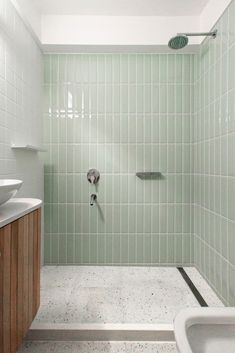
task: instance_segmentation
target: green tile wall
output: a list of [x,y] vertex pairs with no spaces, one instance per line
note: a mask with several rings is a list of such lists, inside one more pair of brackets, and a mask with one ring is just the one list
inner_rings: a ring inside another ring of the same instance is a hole
[[218,30],[218,38],[203,43],[199,54],[195,61],[196,82],[195,99],[194,140],[194,198],[195,264],[211,285],[227,305],[235,306],[235,0],[229,7],[215,26]]
[[[194,55],[108,54],[76,55],[45,55],[44,114],[44,140],[47,151],[45,159],[45,264],[128,264],[132,265],[183,264],[190,264],[194,262],[192,202],[193,200],[192,159],[193,147],[191,142],[192,120],[194,116]],[[102,173],[98,189],[98,206],[89,207],[89,198],[94,189],[87,181],[86,174],[89,168],[96,168]],[[136,171],[161,171],[164,179],[154,181],[142,181],[135,176]]]

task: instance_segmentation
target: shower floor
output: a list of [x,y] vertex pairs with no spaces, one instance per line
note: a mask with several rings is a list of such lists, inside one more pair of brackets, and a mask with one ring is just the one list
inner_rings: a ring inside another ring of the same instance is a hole
[[[188,307],[199,307],[198,302],[179,272],[176,267],[140,267],[70,266],[46,266],[42,268],[41,289],[41,306],[34,322],[39,323],[126,323],[150,324],[161,323],[172,324],[175,315],[182,309]],[[192,267],[185,270],[209,306],[224,306],[196,269]]]

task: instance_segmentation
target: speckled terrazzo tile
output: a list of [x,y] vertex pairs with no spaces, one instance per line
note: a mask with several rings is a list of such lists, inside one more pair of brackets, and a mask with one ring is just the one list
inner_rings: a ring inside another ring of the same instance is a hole
[[125,352],[128,353],[134,353],[132,352],[139,353],[178,353],[178,351],[175,343],[161,342],[162,343],[152,342],[126,342],[125,345]]
[[177,353],[177,351],[175,343],[161,342],[101,342],[97,342],[95,341],[91,342],[87,342],[83,341],[83,342],[30,342],[25,342],[18,353],[134,353]]
[[48,322],[53,323],[61,323],[65,322],[66,310],[67,306],[70,301],[72,291],[72,287],[70,288],[64,288],[64,286],[59,287],[57,286],[53,288],[41,289],[41,304],[38,312],[35,319],[35,322],[46,323]]
[[67,304],[70,302],[71,294],[76,282],[76,267],[69,267],[55,266],[51,267],[47,267],[43,267],[41,274],[41,303],[40,308],[37,315],[35,319],[36,322],[44,323],[48,322],[55,323],[61,323],[65,322],[65,317]]
[[61,291],[63,290],[72,289],[77,279],[77,277],[81,272],[82,271],[75,268],[77,267],[67,266],[69,267],[63,266],[56,266],[48,267],[50,266],[46,266],[42,268],[41,275],[41,286],[42,290],[49,291],[51,288],[52,290],[56,288]]
[[48,342],[40,341],[42,342],[37,341],[35,342],[24,342],[21,347],[18,351],[17,353],[54,353],[56,345],[56,342]]
[[61,302],[61,304],[57,302],[58,303],[56,303],[52,301],[47,304],[45,304],[41,305],[39,310],[34,321],[34,322],[41,323],[63,323],[65,322],[66,314],[66,303]]
[[[137,322],[140,323],[171,323],[178,312],[185,307],[195,307],[199,306],[195,298],[177,270],[173,268],[167,269],[163,268],[162,275],[159,270],[155,272],[150,270],[145,278],[138,286],[137,278],[134,279],[135,283],[129,278],[126,286],[122,288],[121,295],[123,299],[124,311],[124,322],[133,323]],[[148,278],[149,274],[151,279],[148,284]],[[133,285],[135,289],[135,292],[133,296]],[[138,276],[138,272],[136,272],[134,277]]]
[[84,323],[118,323],[123,322],[123,307],[121,294],[121,290],[118,288],[111,288],[107,287],[101,288],[82,288],[76,287],[73,291],[70,300],[69,304],[67,306],[66,320],[69,322]]
[[84,266],[80,272],[76,274],[76,286],[79,287],[85,287],[83,288],[90,287],[95,287],[99,288],[106,287],[110,288],[115,287],[119,287],[121,286],[122,274],[121,268],[113,267],[102,267],[104,266],[96,267],[88,267]]
[[192,281],[203,297],[209,306],[220,307],[224,306],[224,305],[213,290],[204,279],[196,268],[192,267],[185,267],[184,269]]
[[200,306],[199,305],[183,278],[175,267],[132,267],[78,266],[56,266],[52,267],[44,267],[42,271],[41,306],[35,321],[39,323],[172,323],[175,316],[182,308],[189,307]]
[[124,302],[124,322],[131,323],[172,323],[175,316],[180,310],[186,307],[197,307],[198,305],[197,301],[191,294],[186,291],[182,291],[176,288],[175,288],[170,292],[166,290],[161,290],[154,288],[135,288],[135,296],[132,295],[132,289],[123,289],[122,293],[122,297]]
[[122,267],[120,271],[122,272],[121,280],[122,286],[138,286],[136,287],[143,286],[143,287],[150,286],[165,286],[165,284],[176,286],[182,286],[182,278],[179,273],[177,269],[173,267],[131,267],[127,269]]

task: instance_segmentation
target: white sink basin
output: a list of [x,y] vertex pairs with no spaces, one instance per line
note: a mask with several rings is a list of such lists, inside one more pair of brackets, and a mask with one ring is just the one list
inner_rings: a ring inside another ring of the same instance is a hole
[[0,205],[4,204],[6,202],[11,198],[15,196],[17,192],[23,183],[21,180],[5,179],[0,179]]
[[180,353],[231,353],[235,352],[235,308],[228,307],[224,308],[198,308],[186,309],[182,311],[176,316],[174,324],[175,336],[177,347]]

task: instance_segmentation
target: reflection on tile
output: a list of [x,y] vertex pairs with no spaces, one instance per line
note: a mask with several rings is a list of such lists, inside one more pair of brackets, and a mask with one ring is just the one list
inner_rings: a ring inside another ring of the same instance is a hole
[[[190,131],[193,115],[194,78],[193,71],[195,55],[186,53],[176,54],[94,54],[59,55],[45,55],[44,103],[44,139],[48,152],[44,154],[45,160],[45,210],[52,215],[45,217],[45,263],[49,265],[65,264],[104,265],[128,265],[182,264],[189,265],[193,263],[192,239],[189,225],[192,177],[192,167],[190,151]],[[90,166],[96,167],[101,173],[98,194],[99,207],[89,208],[89,199],[92,188],[87,182],[86,174]],[[164,180],[142,182],[134,174],[139,171],[154,171],[159,169],[164,175]],[[163,242],[165,250],[158,254]]]

